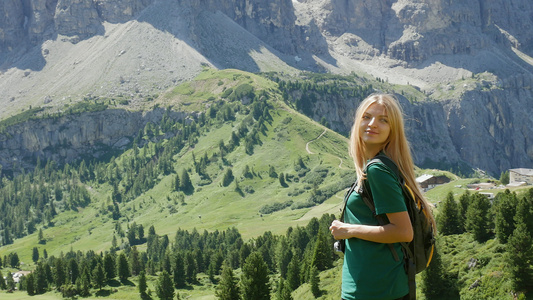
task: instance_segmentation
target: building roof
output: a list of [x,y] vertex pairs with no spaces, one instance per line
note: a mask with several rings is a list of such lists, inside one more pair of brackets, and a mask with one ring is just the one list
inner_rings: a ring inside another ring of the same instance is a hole
[[510,169],[511,172],[513,172],[517,173],[521,175],[529,176],[533,176],[533,169],[521,168],[518,168],[514,169]]
[[526,182],[512,182],[514,183],[510,183],[505,186],[508,187],[516,187],[528,185],[527,184]]
[[416,178],[416,182],[419,183],[425,182],[426,181],[434,177],[434,176],[429,174],[426,174],[422,175]]

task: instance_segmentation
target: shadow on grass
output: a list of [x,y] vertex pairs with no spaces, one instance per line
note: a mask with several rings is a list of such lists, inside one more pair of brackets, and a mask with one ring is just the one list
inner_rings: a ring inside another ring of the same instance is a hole
[[120,283],[125,286],[135,286],[135,284],[131,281],[127,279],[125,280],[121,280]]
[[142,293],[140,296],[142,300],[152,300],[152,297],[149,295],[145,293]]
[[180,285],[176,288],[178,289],[183,290],[190,290],[188,291],[194,290],[194,286],[190,284],[186,284],[184,285]]
[[100,297],[107,297],[111,295],[112,293],[112,291],[108,289],[100,289],[102,290],[98,290],[95,294],[95,296]]
[[121,286],[121,285],[120,281],[116,280],[117,279],[114,279],[110,280],[106,283],[111,287],[117,287]]

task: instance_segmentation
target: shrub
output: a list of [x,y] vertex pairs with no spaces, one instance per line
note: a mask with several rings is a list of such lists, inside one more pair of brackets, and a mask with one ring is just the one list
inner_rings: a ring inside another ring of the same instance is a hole
[[269,214],[277,211],[282,210],[286,208],[291,206],[293,203],[292,199],[288,201],[282,203],[280,202],[275,202],[271,204],[267,204],[260,208],[259,212],[262,214]]

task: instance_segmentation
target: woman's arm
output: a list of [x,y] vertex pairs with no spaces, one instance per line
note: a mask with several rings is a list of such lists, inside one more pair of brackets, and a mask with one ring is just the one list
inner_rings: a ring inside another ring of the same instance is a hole
[[374,242],[385,243],[410,242],[413,238],[413,230],[407,210],[403,212],[391,213],[386,214],[390,222],[390,223],[382,226],[362,225],[344,223],[337,220],[333,221],[329,229],[336,240],[340,239],[357,238]]

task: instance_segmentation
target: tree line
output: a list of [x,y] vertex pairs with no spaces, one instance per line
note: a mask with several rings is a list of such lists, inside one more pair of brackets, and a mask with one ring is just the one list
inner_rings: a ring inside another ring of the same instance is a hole
[[[30,170],[16,168],[11,178],[4,171],[0,183],[0,212],[3,216],[0,222],[0,245],[12,244],[13,240],[35,232],[40,227],[54,226],[53,221],[54,216],[63,211],[76,210],[90,204],[92,200],[88,188],[107,184],[112,187],[112,192],[100,212],[117,220],[121,219],[120,203],[130,201],[152,188],[160,181],[162,176],[176,173],[174,190],[189,194],[194,193],[194,187],[190,179],[192,172],[199,173],[201,180],[200,185],[210,184],[212,181],[205,167],[219,159],[225,162],[225,156],[236,148],[243,140],[246,146],[246,153],[252,156],[254,146],[261,143],[259,133],[265,133],[265,123],[271,120],[270,112],[271,106],[267,101],[268,95],[258,91],[257,95],[245,88],[247,98],[252,96],[250,105],[244,105],[237,101],[214,101],[206,113],[198,114],[193,120],[173,120],[167,110],[159,124],[149,122],[136,135],[128,152],[117,157],[105,157],[99,160],[83,159],[77,162],[63,165],[51,160],[44,162],[39,158],[35,158],[35,167]],[[174,168],[175,158],[185,147],[194,146],[198,140],[198,136],[212,127],[234,119],[237,113],[247,116],[231,134],[227,142],[220,141],[219,152],[210,157],[204,156],[198,162],[194,159],[194,169],[186,168],[179,171]]]
[[[319,74],[305,73],[300,80],[285,80],[274,74],[266,74],[270,79],[278,83],[284,101],[293,105],[299,111],[310,117],[314,117],[314,108],[317,101],[319,100],[335,98],[342,99],[358,99],[359,102],[375,90],[373,84],[368,84],[364,85],[356,83],[354,79],[358,76],[353,75],[347,76],[338,76],[327,74]],[[323,125],[328,125],[326,119],[322,118],[319,122]]]
[[[333,267],[334,261],[340,257],[333,253],[333,240],[328,229],[335,216],[325,214],[320,219],[314,218],[304,227],[289,227],[284,235],[275,235],[267,231],[262,235],[245,242],[236,228],[230,228],[224,231],[199,232],[195,229],[190,231],[178,229],[172,241],[167,235],[157,235],[153,226],[149,228],[147,236],[143,241],[146,245],[146,251],[139,251],[136,246],[127,245],[122,251],[114,247],[107,251],[99,253],[92,251],[85,252],[72,250],[57,257],[44,255],[40,256],[37,249],[35,269],[20,280],[18,288],[30,295],[42,294],[54,290],[59,291],[65,297],[81,296],[86,297],[101,290],[109,285],[132,285],[131,279],[136,279],[138,292],[143,298],[154,292],[161,299],[173,299],[177,289],[184,289],[193,284],[198,284],[198,273],[206,274],[212,282],[217,284],[216,296],[220,299],[270,299],[275,290],[279,299],[292,299],[290,293],[304,283],[311,282],[318,294],[318,271],[322,271]],[[17,253],[11,253],[0,261],[0,267],[18,267]],[[157,276],[155,291],[147,290],[146,275]],[[8,282],[0,281],[0,289],[14,289],[14,283],[10,279],[12,274],[7,273]],[[280,280],[272,287],[271,278],[277,274]],[[236,269],[241,269],[241,275],[238,279],[234,273]]]
[[[439,212],[437,216],[437,225],[439,234],[445,236],[469,233],[477,243],[484,243],[491,239],[495,239],[501,245],[499,249],[504,253],[505,271],[510,280],[514,293],[526,293],[533,290],[533,188],[520,195],[507,189],[503,192],[498,193],[492,200],[485,195],[478,193],[471,193],[467,191],[456,199],[451,191],[443,202],[439,204]],[[431,266],[425,274],[428,278],[429,282],[425,290],[427,297],[446,295],[450,287],[457,287],[460,283],[456,281],[456,274],[449,274],[444,266],[440,266],[440,258],[436,258],[438,262]]]

